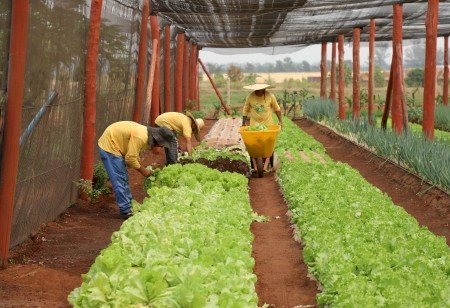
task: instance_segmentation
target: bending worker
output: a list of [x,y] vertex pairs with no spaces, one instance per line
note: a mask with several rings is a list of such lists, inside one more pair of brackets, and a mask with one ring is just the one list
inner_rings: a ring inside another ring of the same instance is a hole
[[243,87],[244,89],[253,90],[246,98],[243,110],[243,120],[242,125],[248,125],[248,117],[250,117],[250,125],[256,125],[262,123],[268,126],[274,124],[272,114],[273,110],[278,117],[279,125],[282,126],[282,119],[281,110],[275,96],[271,93],[267,91],[268,88],[272,88],[272,86],[266,83],[264,79],[260,77],[257,77],[254,84]]
[[[182,113],[174,112],[167,112],[158,116],[155,120],[155,124],[159,127],[164,127],[168,128],[178,135],[184,137],[186,141],[186,150],[190,156],[192,152],[192,146],[191,137],[193,133],[197,141],[201,142],[200,135],[200,131],[205,125],[203,119],[197,118],[196,120],[190,112],[186,112],[186,115]],[[178,159],[178,152],[168,151],[167,147],[165,150],[166,156],[166,160],[167,164],[177,163]]]
[[164,128],[145,126],[135,122],[129,121],[119,121],[108,126],[98,141],[99,153],[112,184],[117,204],[118,204],[121,217],[127,219],[131,214],[131,203],[132,197],[130,189],[126,165],[140,172],[145,177],[151,176],[152,172],[141,166],[139,161],[141,152],[148,148],[159,147],[163,147],[172,151],[177,151],[177,146],[176,137],[171,130]]

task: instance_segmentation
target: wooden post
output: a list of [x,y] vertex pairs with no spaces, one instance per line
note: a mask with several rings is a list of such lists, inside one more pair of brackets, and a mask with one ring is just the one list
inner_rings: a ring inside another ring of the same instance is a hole
[[198,61],[202,68],[205,73],[210,81],[212,86],[216,93],[224,109],[228,115],[230,115],[232,114],[231,110],[228,105],[227,105],[223,99],[223,98],[213,80],[206,67],[201,60],[202,59],[198,59]]
[[85,92],[84,113],[82,140],[81,173],[81,179],[92,181],[93,177],[94,154],[95,144],[96,101],[96,81],[97,63],[99,44],[101,18],[102,4],[102,0],[93,0],[91,3],[90,20],[87,49],[86,62]]
[[434,140],[434,120],[435,102],[436,58],[437,34],[439,4],[439,0],[428,0],[428,8],[426,20],[426,47],[424,81],[423,115],[423,133],[428,140]]
[[373,102],[374,98],[374,64],[375,42],[375,20],[372,19],[370,22],[370,27],[369,50],[369,69],[368,92],[368,118],[369,124],[373,125],[374,116],[373,114],[374,106]]
[[331,67],[330,86],[330,99],[334,101],[336,100],[336,43],[334,40],[332,43],[332,52]]
[[326,60],[327,54],[327,42],[322,42],[321,55],[321,62],[320,66],[321,72],[320,93],[320,97],[323,99],[326,99],[326,92],[327,72]]
[[190,49],[191,45],[189,41],[186,36],[186,39],[184,47],[184,56],[183,77],[183,105],[181,109],[186,110],[188,102],[189,84],[189,59]]
[[28,28],[29,18],[29,0],[16,0],[12,2],[9,56],[7,103],[6,103],[4,131],[2,149],[0,193],[0,268],[6,268],[8,263],[10,239],[14,206],[14,200],[19,161],[19,141],[21,132],[22,112],[22,106],[24,93]]
[[402,42],[403,32],[402,28],[403,24],[403,9],[402,4],[396,3],[398,4],[394,4],[393,37],[393,69],[392,100],[392,122],[393,130],[398,134],[402,134],[403,130],[403,113],[402,100],[404,95],[403,82],[403,69],[402,46]]
[[199,74],[199,66],[198,68],[199,62],[198,64],[199,57],[199,53],[201,49],[201,46],[197,46],[196,63],[196,69],[195,67],[196,75],[196,94],[197,108],[199,111],[201,106],[200,103],[200,97]]
[[448,87],[449,75],[449,69],[448,50],[448,34],[444,39],[444,67],[443,86],[443,103],[444,105],[448,105],[448,99],[449,93],[448,94],[449,85]]
[[345,120],[346,116],[345,111],[345,77],[344,56],[344,35],[339,35],[338,38],[339,63],[339,87],[338,91],[339,107],[339,117],[341,120]]
[[393,80],[393,68],[395,65],[394,63],[395,59],[393,55],[392,57],[390,71],[389,79],[387,89],[385,102],[383,114],[381,124],[382,129],[386,130],[387,126],[387,121],[389,116],[391,105],[392,96]]
[[148,0],[144,0],[143,3],[141,19],[140,28],[140,34],[138,56],[138,62],[137,75],[136,86],[135,105],[133,114],[133,118],[132,118],[134,122],[142,122],[142,114],[144,94],[145,73],[147,58],[147,30],[149,11],[149,4]]
[[352,118],[357,120],[360,116],[360,38],[361,28],[354,28],[353,33],[353,107]]
[[[155,55],[152,55],[152,57],[156,57],[155,71],[154,75],[154,79],[152,93],[152,103],[151,107],[150,126],[154,126],[155,119],[159,116],[160,112],[160,77],[159,52],[160,48],[157,48],[157,51]],[[155,15],[151,15],[150,18],[151,28],[152,40],[156,39],[158,43],[157,45],[160,46],[160,31],[158,23],[158,17]]]
[[185,37],[184,33],[178,33],[177,36],[177,53],[175,66],[174,87],[174,96],[175,112],[182,112],[183,100],[183,69],[184,59],[183,61],[184,53],[184,45]]
[[171,84],[171,71],[170,67],[171,61],[171,47],[170,49],[171,41],[171,36],[170,25],[165,25],[164,48],[164,112],[168,112],[171,111],[171,96],[172,98],[171,91],[172,91]]
[[149,124],[147,125],[151,125],[151,121],[150,120],[151,116],[151,112],[153,93],[154,78],[156,69],[156,65],[157,57],[155,56],[158,52],[159,48],[158,41],[157,39],[153,39],[152,42],[152,47],[151,62],[149,71],[148,76],[146,95],[147,99],[144,110],[144,117],[143,122]]
[[189,82],[189,89],[188,94],[189,100],[194,101],[196,96],[195,94],[196,82],[196,73],[195,73],[197,57],[196,58],[197,48],[197,44],[192,44],[191,49],[190,58],[189,77],[190,75]]

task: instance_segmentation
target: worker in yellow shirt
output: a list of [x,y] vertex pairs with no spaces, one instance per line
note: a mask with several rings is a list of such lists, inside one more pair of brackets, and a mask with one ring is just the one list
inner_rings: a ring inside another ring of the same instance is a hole
[[[243,110],[243,118],[242,125],[253,125],[264,124],[267,126],[274,124],[272,114],[272,112],[275,112],[280,126],[282,126],[282,120],[281,109],[274,95],[266,90],[273,87],[266,83],[262,77],[257,77],[254,84],[246,86],[244,88],[252,91],[246,98]],[[270,160],[270,166],[274,167],[274,157],[272,153]],[[253,164],[253,160],[251,160],[251,167],[254,168]]]
[[[168,128],[173,131],[176,135],[185,137],[186,143],[186,150],[190,156],[192,152],[192,145],[191,138],[193,133],[197,141],[201,141],[200,136],[200,131],[205,125],[203,119],[198,118],[196,119],[189,111],[185,114],[177,112],[167,112],[158,116],[155,120],[155,124],[159,127],[164,127]],[[169,152],[167,148],[165,150],[166,154],[166,158],[167,164],[176,163],[178,160],[178,151],[173,156],[173,152]]]
[[159,146],[177,152],[177,147],[176,136],[171,130],[164,128],[145,126],[135,122],[129,121],[119,121],[108,126],[98,141],[99,151],[100,156],[110,179],[119,209],[121,217],[125,219],[131,215],[131,203],[132,197],[128,178],[127,165],[132,168],[140,172],[143,176],[147,177],[151,175],[151,171],[140,165],[140,153],[147,149]]
[[260,77],[257,77],[254,84],[246,86],[244,88],[252,91],[246,98],[243,110],[243,120],[242,125],[248,125],[248,119],[251,125],[256,125],[262,123],[268,126],[274,124],[272,114],[273,111],[277,115],[279,123],[282,127],[282,119],[281,110],[275,96],[271,93],[267,91],[268,88],[272,88],[272,86],[266,83],[264,79]]

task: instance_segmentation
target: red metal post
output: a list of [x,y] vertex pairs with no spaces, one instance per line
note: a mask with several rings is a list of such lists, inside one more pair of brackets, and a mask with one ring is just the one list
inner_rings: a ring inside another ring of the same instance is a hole
[[171,96],[172,98],[171,91],[172,91],[171,84],[171,71],[170,67],[171,61],[171,48],[170,50],[171,37],[170,24],[165,26],[164,49],[164,112],[172,111],[171,108]]
[[95,132],[96,110],[96,81],[97,63],[99,44],[102,6],[102,0],[95,0],[91,1],[90,19],[86,60],[85,96],[84,109],[84,117],[82,139],[81,178],[83,179],[92,181],[93,177],[94,154],[95,144]]
[[346,116],[345,111],[345,77],[344,56],[344,35],[339,35],[338,38],[339,63],[339,87],[338,91],[339,107],[339,117],[341,120],[345,120]]
[[189,66],[189,57],[191,49],[191,44],[187,38],[186,39],[184,47],[184,56],[183,77],[183,109],[184,111],[187,107],[189,98]]
[[140,32],[138,62],[137,75],[136,86],[136,90],[135,105],[133,115],[133,121],[137,122],[141,122],[142,118],[142,113],[144,94],[145,71],[146,67],[147,57],[147,27],[149,12],[149,4],[148,0],[144,0],[143,3],[141,20],[140,27]]
[[403,32],[402,28],[403,24],[403,9],[402,4],[394,4],[393,31],[393,65],[392,104],[392,120],[393,130],[398,134],[402,134],[403,130],[403,112],[402,101],[404,93],[403,86],[403,73],[402,42]]
[[[156,58],[155,70],[153,86],[152,91],[152,103],[151,108],[150,125],[153,126],[155,119],[159,116],[160,112],[160,78],[159,51],[160,49],[158,46],[156,54],[151,56]],[[152,40],[157,40],[159,46],[160,46],[160,31],[158,23],[158,17],[155,15],[151,15],[150,18]]]
[[327,42],[322,42],[321,55],[321,62],[320,66],[321,72],[320,93],[320,97],[323,99],[327,98],[326,97],[326,92],[327,72],[327,65],[326,61],[327,53]]
[[369,124],[373,125],[373,114],[374,106],[373,102],[374,98],[374,63],[375,41],[375,20],[372,19],[370,23],[370,27],[369,50],[369,69],[368,92],[368,118]]
[[434,122],[435,100],[436,61],[437,31],[438,22],[439,0],[428,0],[428,8],[426,20],[426,47],[424,81],[423,115],[423,133],[428,140],[434,140]]
[[361,29],[356,27],[353,31],[353,106],[352,119],[356,119],[360,117],[360,37]]
[[29,17],[29,0],[16,0],[12,2],[10,43],[7,96],[2,152],[0,192],[0,268],[5,268],[8,263],[9,250],[14,204],[14,200],[19,161],[19,142],[21,130],[22,114],[22,105],[24,92],[25,80],[27,41]]
[[196,75],[195,70],[197,66],[196,65],[197,56],[196,58],[197,46],[197,44],[192,44],[192,46],[190,56],[190,72],[189,87],[188,96],[191,101],[195,100],[196,94],[195,96],[196,82]]
[[212,86],[216,93],[224,109],[227,113],[229,115],[233,114],[232,113],[231,110],[227,104],[226,104],[221,95],[220,92],[215,84],[214,80],[213,79],[209,73],[206,67],[201,60],[202,59],[198,59],[198,61],[200,64],[203,70],[207,76],[210,81]]
[[448,105],[448,99],[449,93],[448,94],[449,85],[448,87],[449,75],[449,69],[448,50],[448,36],[445,36],[444,41],[444,67],[443,86],[443,103],[444,105]]
[[174,87],[174,96],[175,112],[182,112],[183,92],[183,69],[184,59],[183,61],[184,53],[184,47],[185,37],[184,33],[178,33],[177,36],[177,54],[175,66]]
[[334,101],[336,100],[336,42],[333,41],[332,44],[332,52],[331,67],[330,86],[330,99]]
[[196,75],[196,93],[197,109],[200,110],[200,96],[199,79],[199,66],[198,68],[199,53],[201,49],[201,47],[199,46],[197,46],[196,63],[196,69],[195,67]]

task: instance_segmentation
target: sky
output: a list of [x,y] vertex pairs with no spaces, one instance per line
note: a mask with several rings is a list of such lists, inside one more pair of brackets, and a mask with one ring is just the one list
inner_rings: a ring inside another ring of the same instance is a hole
[[[233,64],[258,63],[260,64],[269,62],[275,64],[277,60],[282,60],[287,57],[291,57],[292,61],[297,63],[305,60],[311,64],[319,63],[321,56],[321,44],[301,48],[295,47],[281,47],[278,51],[275,48],[277,55],[272,55],[266,54],[272,52],[274,48],[269,48],[263,49],[266,53],[255,53],[256,48],[250,49],[222,49],[218,51],[221,53],[213,52],[218,49],[210,49],[206,48],[200,51],[200,57],[204,63],[226,64],[235,63]],[[368,63],[369,51],[368,52],[367,42],[361,42],[360,54],[361,64]],[[352,46],[350,43],[346,42],[344,46],[345,52],[344,60],[352,60]],[[417,43],[424,43],[424,41],[414,40],[404,41],[404,45],[405,49]],[[329,43],[327,49],[327,59],[331,59],[331,43]],[[438,37],[438,48],[443,49],[443,39]],[[390,61],[390,55],[387,53],[387,60]],[[388,46],[391,43],[385,42]],[[376,46],[380,43],[376,42]],[[284,53],[280,52],[287,51]]]

